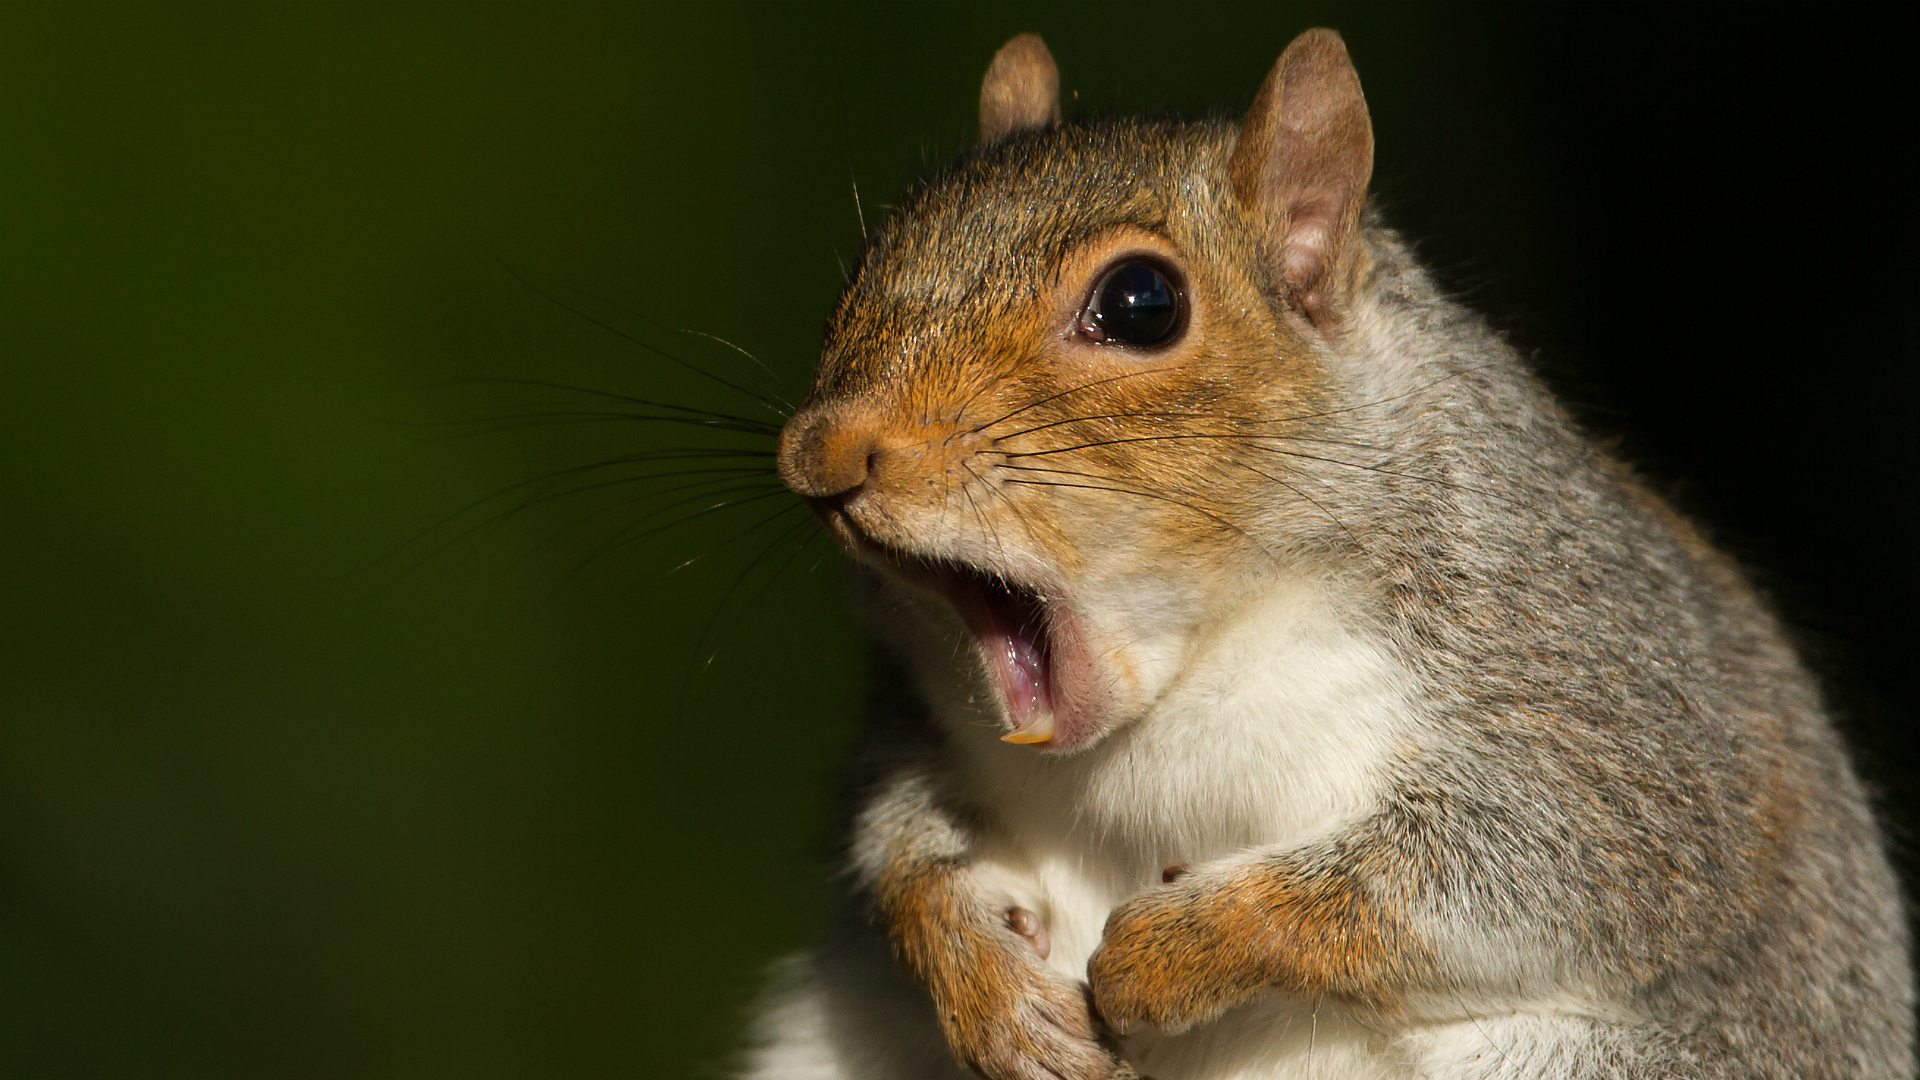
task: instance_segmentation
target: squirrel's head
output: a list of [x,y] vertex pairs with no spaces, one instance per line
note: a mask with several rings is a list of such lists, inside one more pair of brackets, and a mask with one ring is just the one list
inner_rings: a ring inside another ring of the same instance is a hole
[[[1370,124],[1357,77],[1337,34],[1315,29],[1286,48],[1241,124],[1127,121],[1061,124],[1055,63],[1037,36],[1017,36],[995,55],[981,90],[980,146],[954,169],[913,192],[871,239],[829,325],[814,390],[781,435],[779,466],[787,485],[809,499],[856,558],[878,569],[904,616],[895,629],[925,646],[922,675],[1003,728],[1007,740],[1075,750],[1145,709],[1172,676],[1184,647],[1248,580],[1279,560],[1315,558],[1339,543],[1305,478],[1292,479],[1285,448],[1305,449],[1330,401],[1326,355],[1347,328],[1355,290],[1367,267],[1359,223],[1373,156]],[[978,663],[953,676],[955,636],[971,641]]]

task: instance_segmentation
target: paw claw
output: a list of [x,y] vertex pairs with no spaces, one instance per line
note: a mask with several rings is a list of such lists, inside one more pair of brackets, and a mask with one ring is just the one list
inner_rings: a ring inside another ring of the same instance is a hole
[[1050,955],[1050,940],[1046,928],[1035,913],[1028,909],[1019,907],[1014,907],[1007,910],[1006,919],[1008,927],[1025,940],[1037,955],[1044,960]]

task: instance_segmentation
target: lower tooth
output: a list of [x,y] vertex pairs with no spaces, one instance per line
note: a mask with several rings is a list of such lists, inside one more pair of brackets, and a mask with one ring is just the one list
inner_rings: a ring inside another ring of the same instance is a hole
[[1053,719],[1050,710],[1031,717],[1019,727],[1001,736],[1001,741],[1009,743],[1023,745],[1048,743],[1053,739],[1054,731]]

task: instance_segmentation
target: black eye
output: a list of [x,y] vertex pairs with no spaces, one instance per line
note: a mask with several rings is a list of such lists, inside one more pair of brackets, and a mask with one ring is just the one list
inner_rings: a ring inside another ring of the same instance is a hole
[[1136,259],[1116,264],[1099,280],[1079,318],[1079,333],[1094,343],[1146,347],[1166,344],[1178,334],[1183,324],[1183,296],[1169,276],[1155,261]]

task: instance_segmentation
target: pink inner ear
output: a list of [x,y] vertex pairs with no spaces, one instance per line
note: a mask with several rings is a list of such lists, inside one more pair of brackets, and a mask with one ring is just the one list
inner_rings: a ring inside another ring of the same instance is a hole
[[1324,271],[1334,234],[1329,222],[1323,217],[1296,213],[1287,231],[1282,253],[1282,276],[1288,285],[1297,291],[1309,290]]
[[1295,302],[1317,324],[1339,309],[1340,269],[1351,262],[1372,161],[1371,127],[1357,77],[1337,34],[1317,29],[1299,36],[1285,51],[1266,80],[1242,128],[1231,163],[1235,191],[1256,221],[1265,222],[1280,253],[1279,274]]
[[1324,191],[1297,193],[1291,200],[1281,248],[1280,276],[1309,317],[1317,319],[1324,313],[1328,302],[1328,272],[1338,257],[1337,246],[1344,241],[1342,215],[1347,212],[1339,193]]

